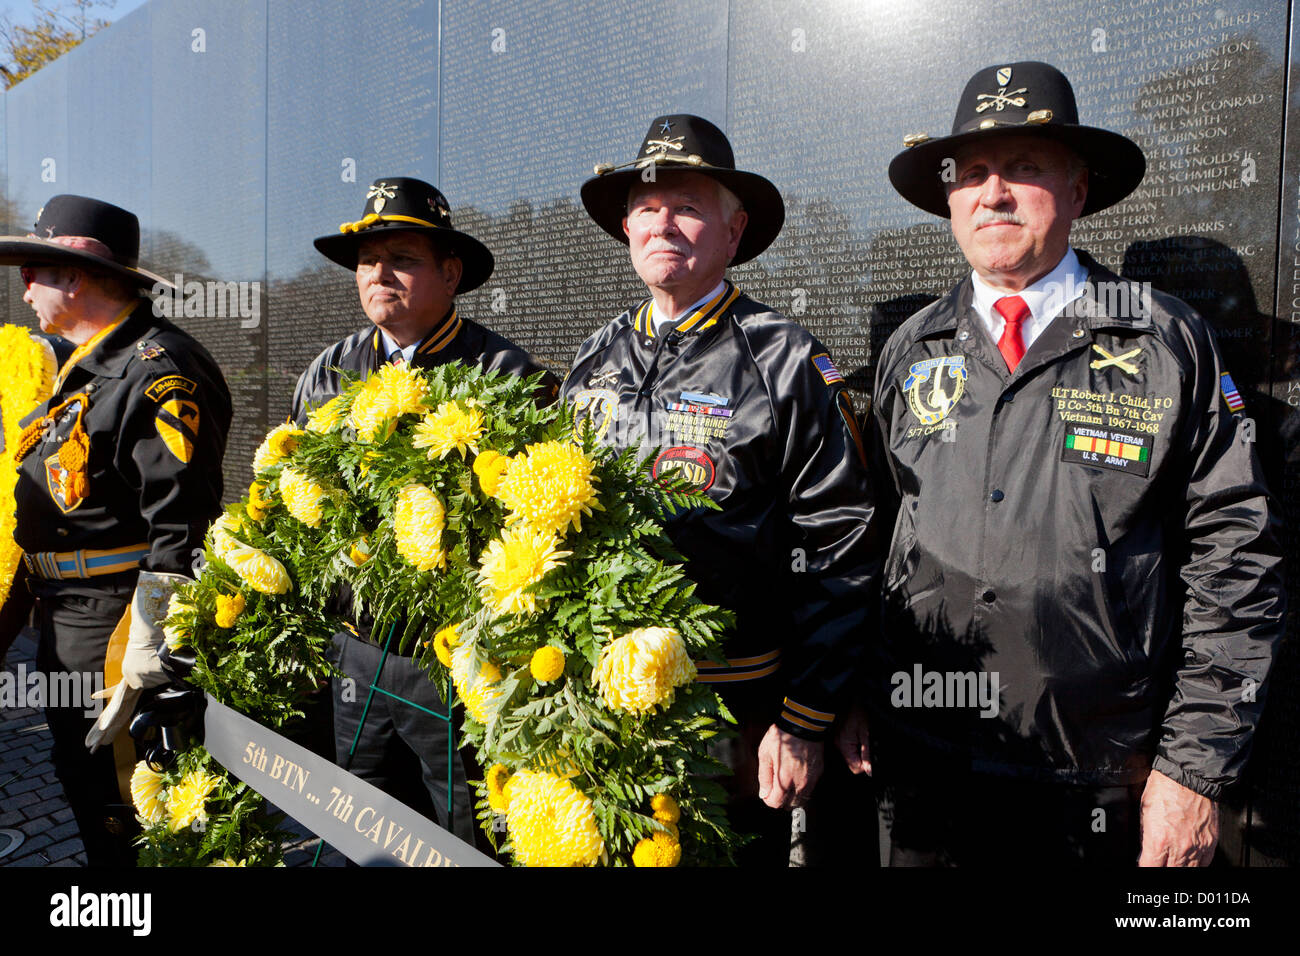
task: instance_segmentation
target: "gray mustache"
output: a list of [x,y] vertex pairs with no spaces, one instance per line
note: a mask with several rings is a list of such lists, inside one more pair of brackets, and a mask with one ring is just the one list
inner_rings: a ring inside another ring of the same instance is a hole
[[986,210],[976,215],[973,224],[973,228],[977,229],[987,224],[995,222],[1001,222],[1019,225],[1024,225],[1023,221],[1017,214],[1004,210]]

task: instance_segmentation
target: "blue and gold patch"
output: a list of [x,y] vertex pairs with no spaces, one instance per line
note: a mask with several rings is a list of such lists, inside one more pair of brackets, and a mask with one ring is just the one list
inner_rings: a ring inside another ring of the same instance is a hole
[[963,395],[968,373],[964,357],[959,355],[949,355],[924,360],[911,365],[903,386],[910,408],[919,422],[924,425],[933,425],[945,419]]

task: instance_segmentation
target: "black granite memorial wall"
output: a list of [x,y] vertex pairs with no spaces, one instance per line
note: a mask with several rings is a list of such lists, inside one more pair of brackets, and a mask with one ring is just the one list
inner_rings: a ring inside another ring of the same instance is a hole
[[[321,348],[365,324],[351,275],[314,253],[310,240],[359,215],[366,183],[386,175],[414,175],[438,183],[459,225],[492,247],[499,265],[489,283],[460,301],[463,312],[497,329],[561,372],[584,337],[644,294],[622,248],[587,220],[577,190],[595,162],[627,160],[654,114],[683,111],[706,115],[727,130],[742,165],[770,177],[786,195],[787,225],[770,250],[732,275],[750,293],[806,324],[831,348],[855,389],[866,392],[878,347],[904,317],[954,284],[966,268],[945,223],[921,213],[891,191],[884,170],[908,132],[946,133],[961,85],[975,69],[1000,60],[1043,59],[1072,78],[1085,122],[1121,130],[1143,146],[1149,162],[1145,183],[1125,202],[1077,224],[1073,241],[1110,267],[1187,299],[1214,324],[1257,427],[1257,440],[1286,513],[1291,580],[1300,582],[1300,494],[1295,436],[1300,405],[1300,103],[1295,92],[1295,5],[1273,0],[974,0],[667,1],[651,5],[623,0],[378,0],[374,3],[173,0],[148,3],[0,98],[0,215],[8,232],[24,231],[46,198],[61,191],[91,194],[136,210],[146,231],[144,264],[183,283],[176,317],[220,358],[238,411],[225,467],[229,496],[244,492],[253,450],[269,426],[285,418],[297,373]],[[1288,691],[1300,678],[1293,613],[1291,641],[1277,667],[1249,795],[1237,801],[1223,846],[1234,863],[1300,862],[1300,707]],[[33,324],[12,269],[0,279],[0,308],[9,321]]]

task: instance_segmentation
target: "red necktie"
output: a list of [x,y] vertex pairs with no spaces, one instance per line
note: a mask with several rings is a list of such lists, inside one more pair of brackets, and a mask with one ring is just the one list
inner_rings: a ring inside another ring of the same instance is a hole
[[1020,296],[1009,296],[998,299],[994,304],[994,308],[1005,320],[1004,332],[998,342],[998,348],[1007,364],[1009,371],[1014,372],[1025,353],[1022,334],[1023,322],[1030,317],[1030,309]]

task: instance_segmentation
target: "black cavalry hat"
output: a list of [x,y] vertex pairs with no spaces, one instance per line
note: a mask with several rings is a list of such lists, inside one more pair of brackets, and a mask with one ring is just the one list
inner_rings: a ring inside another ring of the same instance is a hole
[[1123,135],[1103,129],[1080,125],[1075,97],[1070,82],[1057,68],[1045,63],[1029,61],[982,69],[966,84],[956,112],[951,135],[934,140],[922,133],[904,137],[905,150],[893,158],[889,167],[890,182],[905,199],[928,212],[948,219],[950,214],[941,174],[944,160],[953,157],[961,146],[1005,135],[1031,135],[1054,139],[1068,146],[1081,156],[1089,169],[1087,197],[1081,215],[1085,216],[1118,203],[1137,187],[1143,178],[1146,162],[1141,147]]
[[33,233],[23,236],[0,236],[0,265],[23,265],[29,263],[65,265],[94,269],[123,279],[141,288],[151,288],[159,284],[166,289],[173,289],[172,283],[138,266],[140,232],[138,218],[126,209],[92,198],[61,193],[51,198],[39,211]]
[[354,272],[357,268],[358,248],[363,238],[385,232],[400,231],[420,232],[432,237],[461,260],[463,272],[456,290],[457,294],[468,292],[483,284],[494,270],[494,256],[479,240],[453,228],[449,206],[441,191],[428,183],[414,178],[388,177],[374,182],[368,189],[362,215],[358,221],[340,224],[338,232],[314,239],[314,247],[332,261]]
[[602,164],[595,166],[595,176],[581,186],[582,201],[590,217],[613,237],[627,245],[628,239],[622,228],[629,188],[645,178],[643,170],[653,165],[657,172],[664,169],[696,172],[716,179],[738,197],[748,215],[748,221],[731,265],[739,265],[760,255],[778,235],[784,222],[785,210],[780,192],[770,181],[757,174],[736,169],[733,151],[724,133],[711,122],[694,115],[678,114],[658,117],[652,123],[642,143],[636,159],[619,165]]

